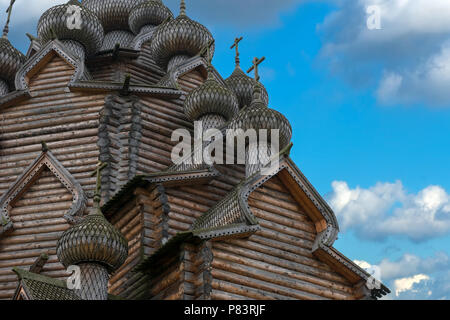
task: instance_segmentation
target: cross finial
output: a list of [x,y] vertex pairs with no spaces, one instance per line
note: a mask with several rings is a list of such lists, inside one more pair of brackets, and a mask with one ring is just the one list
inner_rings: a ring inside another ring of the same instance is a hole
[[97,179],[96,184],[96,188],[94,196],[94,203],[95,207],[99,209],[100,208],[101,196],[101,172],[106,168],[108,164],[100,161],[97,165],[97,167],[95,171],[91,174],[92,178],[94,176],[96,176]]
[[235,58],[236,66],[239,66],[240,64],[240,60],[239,55],[240,57],[239,50],[239,44],[243,39],[243,37],[239,37],[241,38],[235,38],[234,44],[232,45],[230,49],[236,48],[236,56]]
[[265,61],[265,57],[263,57],[259,59],[256,57],[252,60],[253,66],[246,72],[249,73],[254,70],[255,72],[255,79],[257,82],[261,79],[260,78],[258,71],[258,68],[260,64],[264,61]]
[[12,9],[14,4],[16,0],[11,0],[10,3],[9,7],[7,8],[6,13],[8,13],[7,20],[3,30],[3,38],[7,38],[9,31],[9,24],[11,16]]
[[186,7],[185,0],[181,0],[180,5],[180,15],[186,15]]

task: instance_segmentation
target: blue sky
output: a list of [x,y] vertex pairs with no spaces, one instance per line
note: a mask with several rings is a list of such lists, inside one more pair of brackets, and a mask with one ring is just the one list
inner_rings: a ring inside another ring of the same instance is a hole
[[[306,176],[332,206],[338,217],[342,231],[335,246],[350,258],[363,265],[375,265],[381,267],[381,278],[394,291],[390,299],[450,299],[450,82],[450,4],[445,0],[404,0],[304,1],[298,0],[244,1],[193,1],[187,1],[189,15],[205,24],[212,32],[216,40],[216,52],[213,63],[225,79],[234,70],[234,51],[229,49],[235,37],[244,36],[241,46],[241,65],[246,69],[254,56],[266,56],[261,72],[262,82],[269,91],[271,107],[280,111],[288,117],[294,130],[292,157]],[[63,1],[45,1],[33,8],[22,7],[19,0],[17,6],[22,15],[13,17],[12,43],[25,52],[28,45],[24,32],[35,34],[36,19],[44,8]],[[368,30],[366,25],[367,15],[364,8],[369,5],[379,5],[382,30]],[[166,0],[166,4],[177,14],[177,0]],[[0,4],[5,7],[6,0],[0,0]]]

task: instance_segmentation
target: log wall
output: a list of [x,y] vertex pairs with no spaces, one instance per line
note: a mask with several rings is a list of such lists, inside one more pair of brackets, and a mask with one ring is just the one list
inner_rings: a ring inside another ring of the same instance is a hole
[[[104,96],[69,91],[67,85],[75,70],[61,58],[55,55],[29,82],[32,98],[13,106],[1,110],[0,117],[0,196],[4,193],[34,160],[41,153],[41,141],[45,141],[54,155],[82,186],[86,193],[94,190],[95,178],[90,177],[90,173],[95,169],[99,154],[97,146],[99,112],[104,103]],[[17,277],[10,271],[12,267],[17,266],[25,268],[31,265],[44,250],[50,253],[50,258],[43,272],[56,277],[66,276],[55,255],[56,241],[69,226],[62,217],[71,205],[71,195],[62,188],[58,180],[44,172],[40,178],[16,205],[12,211],[13,218],[22,221],[16,225],[19,229],[0,239],[0,254],[5,258],[1,261],[0,290],[0,298],[10,298],[15,288],[16,282],[9,282]]]
[[212,263],[212,299],[334,299],[353,299],[353,287],[345,278],[335,272],[331,268],[314,257],[311,252],[316,233],[313,222],[296,202],[278,178],[274,177],[251,195],[249,202],[252,211],[260,223],[263,230],[246,239],[237,239],[213,242],[212,249],[214,259]]
[[64,279],[67,275],[64,267],[60,264],[56,255],[56,244],[62,233],[70,227],[64,216],[72,204],[72,195],[59,181],[47,167],[39,176],[35,182],[22,196],[19,200],[14,203],[10,213],[10,217],[14,225],[14,230],[5,237],[0,238],[0,299],[11,299],[18,284],[17,275],[12,271],[12,267],[19,267],[27,270],[44,251],[48,254],[49,258],[41,273],[52,277]]

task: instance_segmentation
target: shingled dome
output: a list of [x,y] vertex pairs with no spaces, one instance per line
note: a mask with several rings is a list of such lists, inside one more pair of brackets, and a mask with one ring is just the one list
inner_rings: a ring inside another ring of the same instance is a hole
[[[95,14],[86,8],[77,1],[72,0],[65,4],[54,6],[46,11],[39,20],[37,29],[40,40],[44,44],[54,39],[55,35],[59,40],[68,41],[69,46],[73,47],[70,43],[74,41],[81,43],[86,51],[86,55],[94,55],[101,47],[104,36],[103,28],[100,21]],[[72,28],[68,28],[68,22],[70,6],[75,6],[73,5],[80,7],[81,21],[79,30],[76,25]]]
[[131,11],[137,6],[145,2],[147,0],[83,0],[82,3],[84,6],[94,12],[100,20],[106,33],[110,31],[117,30],[129,30],[129,26],[128,22]]
[[6,94],[8,90],[8,87],[12,89],[13,87],[15,76],[20,67],[22,66],[25,61],[25,57],[22,53],[15,49],[6,37],[0,39],[0,95]]
[[109,272],[114,272],[124,263],[128,255],[128,245],[127,241],[119,231],[107,221],[101,213],[87,215],[83,221],[66,231],[59,240],[57,244],[57,254],[59,259],[64,266],[76,265],[82,263],[97,263],[106,267]]
[[164,5],[161,0],[149,0],[139,5],[133,9],[129,16],[129,26],[131,30],[136,34],[140,32],[142,27],[147,26],[157,26],[164,22],[165,20],[169,18],[173,19],[173,15],[169,8]]
[[[225,80],[226,85],[235,93],[239,102],[239,106],[241,109],[245,107],[250,105],[253,99],[254,88],[257,83],[254,79],[246,75],[242,69],[238,66],[237,66],[231,76]],[[261,96],[262,101],[268,106],[269,99],[268,94],[265,88],[259,82],[259,85],[262,91]]]
[[233,118],[239,110],[237,98],[231,90],[221,84],[213,77],[211,68],[208,69],[208,78],[201,86],[190,92],[185,101],[185,114],[190,120],[194,121],[205,115],[211,114],[223,116],[227,121]]
[[[262,86],[258,83],[254,89],[254,98],[249,107],[242,109],[232,121],[229,128],[236,130],[241,129],[244,131],[251,129],[257,130],[265,129],[269,130],[274,129],[279,129],[279,147],[284,148],[289,144],[292,137],[292,128],[287,118],[279,112],[272,109],[268,108],[266,103],[262,99]],[[269,138],[272,135],[268,134]]]
[[[213,40],[213,36],[208,29],[199,23],[190,19],[185,13],[184,3],[182,2],[180,14],[177,18],[160,25],[153,35],[151,42],[151,49],[156,62],[163,68],[165,69],[171,59],[177,56],[193,56],[197,54],[207,45]],[[214,51],[214,44],[209,52],[212,58]]]

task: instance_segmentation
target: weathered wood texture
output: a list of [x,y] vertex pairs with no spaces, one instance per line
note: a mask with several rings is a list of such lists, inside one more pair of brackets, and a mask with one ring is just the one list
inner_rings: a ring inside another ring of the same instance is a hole
[[17,202],[13,204],[10,213],[15,229],[5,237],[0,239],[0,299],[11,299],[18,284],[17,277],[12,270],[13,266],[29,270],[41,253],[48,252],[49,258],[40,273],[58,278],[63,278],[67,276],[65,269],[59,262],[56,256],[56,243],[59,238],[70,226],[63,217],[72,203],[72,195],[59,181],[47,167],[40,175],[36,181],[22,196]]
[[134,268],[146,258],[152,255],[161,245],[162,233],[161,204],[159,191],[156,189],[151,192],[141,189],[137,189],[135,193],[136,197],[130,201],[117,213],[112,217],[111,222],[116,228],[121,231],[128,241],[129,251],[128,257],[124,264],[111,278],[109,282],[109,293],[125,299],[139,299],[143,297],[147,294],[149,282],[148,278],[142,274],[133,272]]
[[191,227],[195,220],[205,213],[218,202],[240,182],[245,176],[245,169],[239,165],[232,165],[228,166],[222,165],[217,165],[216,168],[222,174],[206,185],[200,185],[172,188],[166,189],[168,203],[170,210],[168,215],[169,235],[173,236],[179,232],[188,231]]
[[[69,92],[67,85],[75,70],[56,54],[28,83],[33,97],[14,106],[0,110],[0,195],[4,193],[24,171],[38,155],[41,151],[41,141],[45,141],[54,155],[82,186],[86,193],[94,188],[95,178],[90,178],[90,173],[95,169],[99,153],[97,148],[99,111],[104,102],[104,96]],[[13,205],[12,218],[19,221],[16,225],[17,230],[3,237],[0,241],[0,255],[4,256],[1,268],[0,298],[10,298],[15,288],[15,275],[10,271],[13,266],[23,267],[30,266],[42,252],[50,252],[50,258],[43,271],[53,276],[62,278],[65,274],[55,255],[57,239],[69,226],[62,217],[70,206],[72,199],[71,195],[55,177],[49,176],[44,171],[43,175],[17,203]]]
[[214,242],[213,244],[212,299],[353,299],[353,286],[344,278],[312,255],[311,250],[316,234],[314,223],[296,202],[278,178],[274,177],[250,195],[249,203],[252,211],[259,221],[263,230],[248,238]]
[[190,92],[202,84],[206,79],[202,73],[198,68],[196,69],[191,71],[179,77],[178,82],[178,83],[185,92]]

